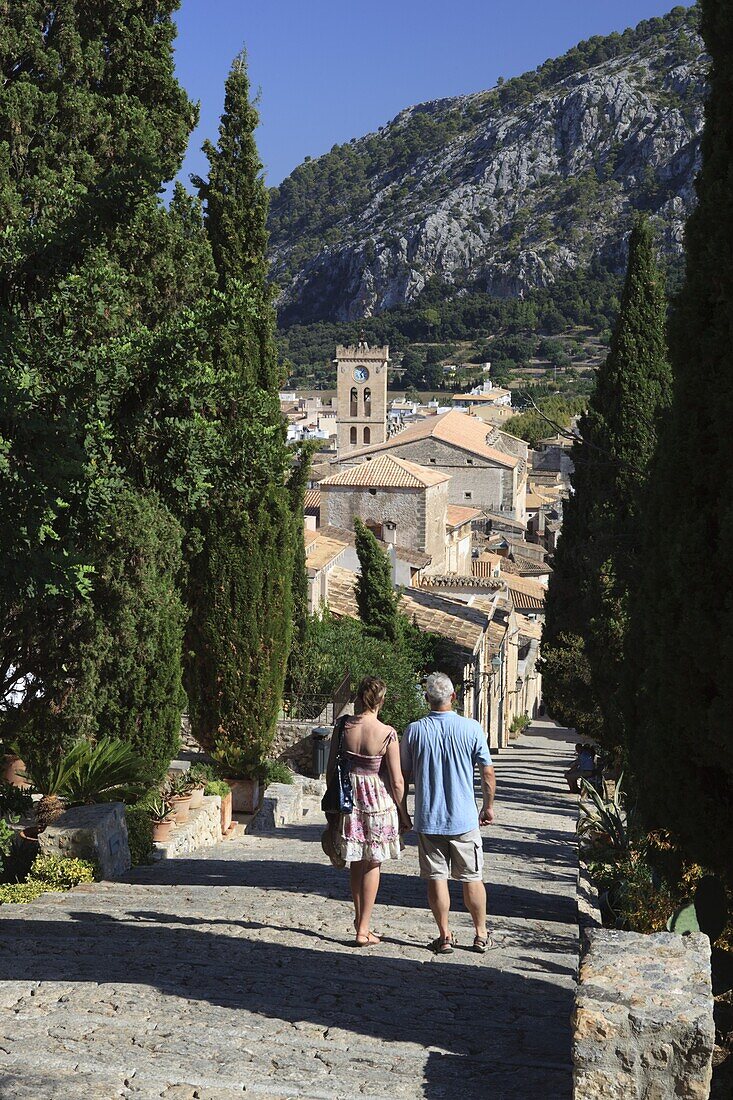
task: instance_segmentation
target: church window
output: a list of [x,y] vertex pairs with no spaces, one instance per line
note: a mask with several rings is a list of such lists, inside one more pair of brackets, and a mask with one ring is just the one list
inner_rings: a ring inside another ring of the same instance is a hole
[[363,441],[365,445],[370,444],[371,440],[371,434],[370,429],[368,426],[363,429]]
[[357,431],[356,427],[352,426],[350,430],[350,445],[357,445]]
[[350,416],[355,417],[358,415],[358,396],[357,389],[353,387],[350,394]]
[[364,415],[368,417],[371,416],[371,391],[369,387],[364,390]]

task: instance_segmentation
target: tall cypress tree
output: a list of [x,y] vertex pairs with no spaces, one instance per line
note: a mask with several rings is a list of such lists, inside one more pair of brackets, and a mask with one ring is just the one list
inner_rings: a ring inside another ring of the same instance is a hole
[[567,503],[567,513],[548,596],[545,679],[549,705],[557,695],[570,713],[565,713],[583,733],[597,736],[610,745],[623,743],[623,710],[622,688],[629,592],[639,567],[640,509],[660,422],[668,408],[671,377],[666,350],[666,301],[662,276],[657,265],[650,227],[644,219],[633,226],[629,244],[629,259],[619,315],[607,359],[598,372],[588,411],[580,423],[581,441],[574,448],[573,496]]
[[[206,203],[205,224],[214,255],[221,301],[230,317],[215,341],[214,362],[219,457],[210,502],[198,519],[201,549],[191,563],[187,683],[194,734],[205,745],[230,743],[243,754],[248,766],[255,771],[271,743],[281,700],[292,629],[292,567],[296,526],[288,484],[290,461],[277,392],[279,376],[274,339],[274,317],[265,275],[267,197],[253,135],[258,115],[250,99],[245,59],[242,55],[236,59],[226,85],[226,103],[217,146],[206,144],[211,169],[207,182],[198,180],[201,198]],[[302,540],[302,515],[297,518],[298,535]]]
[[372,533],[360,519],[355,519],[355,544],[361,571],[355,586],[355,593],[360,618],[368,634],[394,642],[399,638],[401,617],[398,609],[399,596],[393,588],[390,562],[387,556],[381,549]]
[[[95,5],[41,4],[36,0],[4,4],[0,29],[0,211],[0,417],[0,620],[3,624],[0,664],[4,736],[41,741],[50,753],[79,733],[124,733],[140,725],[141,708],[167,697],[171,704],[150,706],[160,760],[176,742],[180,704],[180,662],[139,647],[133,620],[159,638],[173,638],[181,627],[171,563],[177,527],[153,488],[174,505],[184,506],[192,484],[205,484],[201,468],[190,481],[187,464],[173,466],[168,452],[184,453],[182,424],[195,425],[196,360],[183,345],[194,328],[188,314],[207,278],[207,247],[194,213],[179,197],[169,214],[157,192],[178,170],[196,113],[173,76],[174,0],[103,0]],[[105,667],[105,692],[91,690],[100,674],[99,630],[127,624]],[[142,661],[135,692],[126,674],[133,661]],[[129,567],[125,577],[114,573],[123,558]]]
[[733,864],[733,738],[731,734],[730,669],[733,662],[733,608],[729,588],[733,541],[733,501],[730,490],[730,471],[733,467],[733,160],[733,9],[725,0],[701,0],[702,31],[712,62],[702,146],[702,166],[697,182],[698,205],[688,221],[686,235],[686,276],[670,323],[670,351],[674,375],[674,395],[671,422],[662,435],[648,510],[644,582],[635,601],[635,625],[640,638],[637,661],[643,661],[636,685],[641,705],[641,719],[629,732],[629,747],[642,807],[649,822],[667,827],[690,856],[729,875]]

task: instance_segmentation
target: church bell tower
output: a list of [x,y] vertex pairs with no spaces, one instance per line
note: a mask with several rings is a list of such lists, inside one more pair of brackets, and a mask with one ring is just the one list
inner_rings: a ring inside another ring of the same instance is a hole
[[370,348],[364,340],[353,346],[337,346],[335,361],[337,376],[337,425],[338,457],[342,456],[355,449],[385,442],[387,438],[387,380],[389,360],[389,346]]

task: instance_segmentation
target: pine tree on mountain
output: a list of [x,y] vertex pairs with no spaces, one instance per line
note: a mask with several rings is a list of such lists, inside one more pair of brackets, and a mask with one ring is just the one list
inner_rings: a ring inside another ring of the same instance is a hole
[[188,633],[187,686],[194,734],[205,745],[230,743],[246,757],[247,765],[256,771],[272,740],[281,699],[292,631],[293,606],[292,575],[296,534],[302,539],[302,516],[294,517],[288,484],[290,461],[277,392],[279,378],[270,295],[265,283],[267,199],[253,135],[258,116],[251,102],[244,58],[237,57],[226,85],[226,104],[217,146],[206,144],[211,170],[208,181],[198,181],[202,200],[206,202],[205,225],[214,256],[221,300],[228,318],[219,331],[214,350],[214,385],[220,453],[209,503],[197,519],[200,550],[191,561],[188,602],[192,613]]
[[374,535],[360,519],[355,518],[355,544],[361,571],[355,586],[355,593],[360,618],[368,634],[394,642],[399,637],[401,616],[398,610],[399,598],[393,587],[391,566],[387,554],[382,551]]
[[630,760],[636,775],[640,807],[649,823],[665,827],[692,859],[729,875],[733,864],[733,739],[730,732],[730,668],[733,661],[733,606],[729,591],[733,537],[733,507],[729,473],[733,466],[733,273],[730,260],[733,240],[733,9],[724,0],[701,0],[702,32],[712,62],[702,144],[702,167],[696,183],[698,203],[686,226],[686,276],[670,322],[670,352],[674,376],[673,412],[661,438],[647,505],[643,580],[634,602],[635,659],[639,669],[635,686],[641,718],[628,732]]
[[[0,217],[3,229],[0,252],[0,553],[4,566],[0,586],[2,696],[7,697],[20,676],[26,687],[23,703],[6,709],[2,722],[10,735],[58,753],[73,736],[132,731],[146,706],[152,771],[176,746],[182,708],[180,655],[174,641],[182,621],[172,565],[180,532],[166,502],[182,505],[193,482],[203,482],[200,468],[190,479],[190,461],[172,471],[168,453],[189,454],[180,441],[193,417],[196,374],[182,345],[179,312],[189,314],[207,280],[207,246],[180,208],[169,213],[158,198],[161,186],[179,170],[196,113],[173,73],[174,0],[141,6],[136,0],[42,7],[33,0],[5,5],[0,30]],[[124,622],[116,646],[105,652],[105,693],[92,690],[101,675],[100,631],[112,633]],[[174,642],[159,655],[140,643],[141,632]]]
[[608,744],[619,745],[623,738],[621,686],[628,612],[628,592],[638,570],[639,512],[660,422],[668,406],[671,375],[666,354],[665,323],[666,299],[648,222],[640,219],[633,227],[629,244],[629,259],[619,315],[607,359],[598,372],[589,407],[580,424],[581,441],[574,447],[573,495],[567,503],[562,537],[559,543],[548,595],[545,641],[545,686],[550,709],[557,700],[563,718],[587,735],[598,736]]

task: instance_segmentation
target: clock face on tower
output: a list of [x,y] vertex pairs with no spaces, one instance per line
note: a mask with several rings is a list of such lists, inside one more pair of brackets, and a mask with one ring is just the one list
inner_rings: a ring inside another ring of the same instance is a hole
[[356,366],[353,371],[353,377],[356,382],[362,383],[367,381],[369,377],[369,372],[366,366]]

